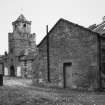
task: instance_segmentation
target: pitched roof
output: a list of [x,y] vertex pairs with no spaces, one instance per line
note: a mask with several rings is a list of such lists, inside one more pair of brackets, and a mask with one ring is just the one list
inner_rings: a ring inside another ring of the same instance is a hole
[[[89,27],[92,31],[96,32],[102,35],[103,34],[105,34],[105,17],[104,15],[103,20],[101,23],[97,25],[96,26],[96,23],[94,28],[91,28]],[[90,26],[94,26],[95,25],[92,25]]]
[[100,35],[96,32],[94,32],[88,28],[86,28],[77,24],[71,22],[65,19],[61,18],[62,19],[59,19],[53,27],[48,33],[37,46],[38,48],[40,46],[47,37],[55,28],[61,21],[65,22],[65,23],[74,25],[81,28],[82,29],[83,29],[92,33],[94,33],[98,35]]
[[24,15],[22,13],[17,19],[17,21],[27,21]]
[[93,31],[101,34],[105,34],[105,22],[104,22],[100,24],[94,29],[93,30]]
[[98,25],[94,24],[92,26],[91,24],[88,28],[91,30],[95,29],[97,26]]
[[22,13],[16,20],[17,21],[12,22],[12,24],[14,24],[18,22],[25,22],[31,24],[31,21],[28,21]]

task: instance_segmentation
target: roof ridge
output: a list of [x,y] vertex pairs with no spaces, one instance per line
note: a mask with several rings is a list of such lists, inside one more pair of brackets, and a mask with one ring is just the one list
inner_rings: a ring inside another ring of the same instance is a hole
[[22,20],[27,21],[27,20],[23,14],[21,14],[17,19],[16,21],[18,21]]
[[41,44],[47,36],[48,34],[52,32],[52,31],[60,21],[66,22],[66,23],[75,25],[76,26],[82,28],[80,29],[84,29],[92,33],[94,33],[98,35],[100,34],[98,33],[93,31],[85,27],[72,22],[67,20],[63,18],[60,18],[56,23],[51,29],[48,33],[46,36],[45,34],[45,36],[37,46],[37,47],[41,45]]
[[25,22],[29,24],[31,24],[31,21],[28,21],[24,15],[23,14],[19,14],[21,15],[13,22],[11,23],[14,24],[18,22]]

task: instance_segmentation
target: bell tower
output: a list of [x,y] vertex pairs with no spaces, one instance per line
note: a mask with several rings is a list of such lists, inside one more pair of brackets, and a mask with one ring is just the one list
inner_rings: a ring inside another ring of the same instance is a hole
[[25,34],[30,34],[31,32],[31,21],[26,20],[26,19],[22,13],[17,19],[16,21],[12,22],[13,28],[13,32],[24,34],[27,33]]
[[25,18],[23,14],[21,14],[13,23],[12,21],[13,31],[12,33],[9,33],[9,53],[16,56],[20,56],[19,55],[23,50],[23,52],[27,51],[27,49],[35,50],[36,45],[35,38],[35,33],[31,34],[31,21],[29,21]]
[[[31,58],[27,59],[27,56],[31,55],[31,57],[33,53],[33,57],[34,59],[34,54],[36,50],[35,34],[36,33],[31,33],[31,21],[29,21],[25,18],[23,14],[21,14],[13,23],[12,21],[13,31],[14,32],[8,33],[8,41],[9,45],[8,46],[9,54],[8,63],[9,73],[11,76],[15,76],[17,75],[18,77],[18,74],[21,75],[19,74],[21,69],[21,73],[23,73],[24,74],[22,70],[23,70],[24,67],[22,65],[24,64],[23,61],[20,61],[20,57],[23,56],[24,56],[25,59],[26,57],[25,61],[29,62],[27,61]],[[31,67],[31,63],[29,64]],[[32,61],[28,61],[30,62],[32,62]]]

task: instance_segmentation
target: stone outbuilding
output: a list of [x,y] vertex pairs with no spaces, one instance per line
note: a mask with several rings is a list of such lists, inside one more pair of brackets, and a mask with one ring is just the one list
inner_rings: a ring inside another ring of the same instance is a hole
[[104,16],[101,23],[97,24],[90,25],[88,28],[93,31],[99,33],[101,35],[105,34],[105,16]]
[[100,52],[101,58],[101,69],[100,67],[101,71],[101,76],[102,88],[105,88],[105,16],[104,16],[101,23],[97,24],[92,24],[94,25],[89,26],[89,30],[90,29],[94,32],[96,32],[100,34],[100,47],[101,45],[100,49],[101,48]]
[[[94,32],[89,29],[83,27],[77,24],[75,24],[64,19],[60,19],[48,33],[41,42],[37,45],[38,51],[36,58],[34,59],[33,66],[33,83],[36,84],[55,87],[66,88],[75,89],[79,89],[94,90],[100,88],[102,83],[101,78],[100,80],[101,58],[100,53],[101,49],[100,39],[101,39],[99,34]],[[105,42],[104,38],[103,41],[104,42]]]

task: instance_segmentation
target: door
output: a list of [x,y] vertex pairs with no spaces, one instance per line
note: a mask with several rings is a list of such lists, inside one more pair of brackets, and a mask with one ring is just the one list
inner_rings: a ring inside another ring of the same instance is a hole
[[13,65],[11,66],[10,67],[10,76],[15,76],[15,69]]
[[71,70],[72,63],[65,63],[63,64],[64,74],[64,88],[72,88],[72,68]]

